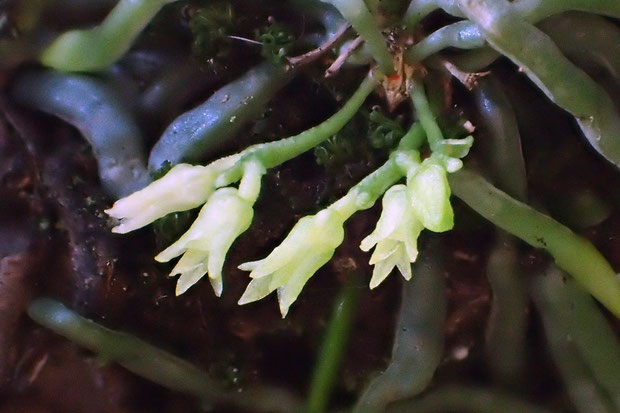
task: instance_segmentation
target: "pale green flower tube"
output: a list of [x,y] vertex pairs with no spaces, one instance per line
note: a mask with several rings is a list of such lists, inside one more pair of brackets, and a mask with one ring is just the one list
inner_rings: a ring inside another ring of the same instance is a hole
[[342,242],[344,238],[344,232],[343,225],[346,218],[331,208],[327,208],[312,216],[305,217],[298,221],[284,241],[277,247],[263,260],[245,263],[239,266],[240,270],[251,271],[250,275],[252,279],[238,303],[242,305],[262,299],[273,291],[277,290],[279,304],[282,317],[286,316],[290,306],[296,299],[305,284],[314,273],[331,259],[335,250]]
[[409,281],[412,276],[411,263],[415,262],[418,254],[417,239],[423,229],[423,225],[417,218],[409,201],[406,185],[395,185],[386,192],[382,200],[383,209],[374,231],[361,242],[360,249],[367,251],[376,246],[369,263],[374,266],[373,273],[370,283],[371,290],[379,285],[391,272],[396,266],[404,278]]
[[414,213],[424,226],[430,230],[436,232],[443,232],[452,229],[454,222],[454,215],[450,201],[450,187],[448,183],[446,169],[437,161],[431,157],[424,160],[421,166],[412,174],[407,178],[407,190],[411,204]]
[[44,51],[41,57],[41,61],[44,65],[64,71],[70,71],[89,72],[102,70],[114,63],[128,51],[134,41],[140,33],[163,6],[176,0],[120,0],[100,25],[88,30],[77,30],[69,31],[61,35],[48,47]]
[[206,202],[215,189],[215,181],[220,172],[235,164],[239,156],[235,155],[214,162],[206,166],[194,166],[186,164],[180,164],[175,166],[163,177],[153,182],[146,187],[130,195],[115,202],[112,208],[105,211],[108,215],[121,221],[112,231],[118,233],[127,233],[142,227],[170,213],[196,208]]

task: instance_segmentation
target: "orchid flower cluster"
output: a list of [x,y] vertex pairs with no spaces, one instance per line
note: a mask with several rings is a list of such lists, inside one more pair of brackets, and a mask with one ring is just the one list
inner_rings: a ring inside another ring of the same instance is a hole
[[[369,261],[374,267],[370,288],[376,288],[396,267],[406,280],[412,277],[411,265],[418,255],[417,239],[423,229],[439,232],[451,229],[454,221],[447,175],[463,166],[460,159],[467,154],[473,142],[472,136],[462,139],[439,139],[433,142],[431,155],[422,161],[418,148],[428,134],[428,116],[423,123],[421,115],[420,123],[415,123],[390,156],[387,162],[350,189],[346,195],[318,213],[300,219],[283,241],[264,259],[240,264],[239,269],[250,272],[251,280],[238,303],[245,304],[260,300],[276,290],[283,318],[311,276],[330,260],[345,237],[344,222],[356,212],[370,208],[383,194],[383,210],[374,231],[361,242],[360,248],[365,252],[375,248]],[[260,191],[261,180],[267,169],[280,164],[291,157],[281,158],[287,139],[278,142],[256,145],[237,154],[220,159],[206,166],[176,165],[168,173],[145,188],[117,201],[107,213],[121,222],[112,230],[118,233],[128,233],[170,213],[202,207],[194,223],[179,239],[154,258],[161,263],[181,256],[169,276],[179,275],[176,288],[177,296],[185,292],[207,274],[216,295],[221,296],[223,289],[222,268],[228,251],[236,238],[250,227],[253,216],[253,208]],[[314,144],[331,136],[326,126],[336,115],[315,128],[313,134],[322,133],[321,139],[313,138]],[[294,139],[306,138],[306,131]],[[307,150],[309,145],[304,144],[299,148]],[[239,181],[238,187],[229,186]]]

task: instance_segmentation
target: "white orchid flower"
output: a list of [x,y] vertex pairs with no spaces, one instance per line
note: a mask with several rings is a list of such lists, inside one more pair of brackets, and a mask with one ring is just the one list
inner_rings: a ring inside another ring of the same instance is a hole
[[222,275],[222,269],[226,255],[235,239],[250,226],[253,216],[253,202],[246,199],[239,194],[239,190],[232,188],[223,188],[217,190],[209,199],[188,231],[177,241],[155,257],[158,262],[166,262],[182,254],[183,255],[171,272],[170,276],[180,274],[176,288],[176,295],[180,295],[201,279],[207,272],[216,295],[220,296],[223,288]]
[[342,242],[344,238],[344,231],[343,226],[345,218],[332,208],[327,208],[312,216],[302,218],[294,227],[281,245],[276,248],[263,260],[245,263],[238,267],[245,271],[251,271],[250,275],[252,279],[239,301],[240,305],[260,300],[277,289],[280,311],[284,319],[290,307],[300,293],[303,287],[312,275],[321,267],[331,259],[335,250]]
[[454,216],[450,200],[450,189],[447,178],[447,172],[443,165],[437,160],[432,157],[428,157],[407,179],[407,191],[413,211],[425,228],[435,232],[443,232],[452,229],[454,222]]
[[187,164],[179,164],[173,167],[166,175],[150,184],[146,187],[130,195],[115,202],[112,208],[104,211],[109,215],[120,220],[119,224],[111,230],[117,233],[126,233],[142,227],[170,213],[192,209],[204,204],[215,190],[215,181],[220,173],[233,165],[238,160],[239,156],[235,155],[223,158],[206,166],[195,166]]
[[188,231],[172,245],[155,257],[158,262],[166,262],[182,254],[183,255],[171,272],[170,276],[180,275],[176,288],[176,296],[183,293],[208,273],[210,281],[216,295],[220,296],[223,289],[222,270],[226,255],[232,244],[251,224],[253,216],[253,206],[260,192],[261,180],[266,171],[261,162],[252,158],[243,162],[243,175],[238,189],[232,188],[223,188],[216,190],[201,210],[197,218]]
[[419,235],[423,228],[423,224],[418,219],[411,206],[405,185],[394,185],[384,195],[382,203],[383,209],[374,231],[361,242],[360,247],[363,251],[368,251],[375,247],[369,263],[374,266],[373,273],[370,283],[370,289],[377,287],[391,272],[393,268],[397,267],[399,271],[406,280],[412,279],[411,263],[415,262],[418,254],[417,241]]

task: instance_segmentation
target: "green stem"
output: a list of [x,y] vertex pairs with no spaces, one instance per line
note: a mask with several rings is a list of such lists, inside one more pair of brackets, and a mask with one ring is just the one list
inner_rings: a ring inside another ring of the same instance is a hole
[[341,109],[321,124],[306,130],[297,135],[273,142],[259,144],[251,146],[242,152],[240,160],[231,168],[221,175],[217,182],[217,186],[224,186],[237,181],[241,178],[243,161],[254,157],[260,161],[266,169],[272,168],[298,156],[311,149],[338,132],[357,112],[369,94],[373,91],[377,84],[376,78],[371,73],[361,84],[354,94]]
[[552,15],[568,11],[581,11],[596,14],[606,15],[612,17],[620,18],[620,3],[616,0],[519,0],[512,4],[513,9],[522,16],[527,16],[528,21],[533,22],[538,22]]
[[327,2],[334,5],[365,41],[369,47],[372,55],[377,62],[382,72],[388,75],[394,72],[393,58],[387,46],[386,41],[376,24],[374,19],[363,0],[324,0]]
[[429,145],[432,151],[438,151],[440,143],[443,139],[443,135],[435,119],[424,90],[424,84],[420,81],[415,81],[410,91],[416,112],[420,123],[425,132]]
[[390,187],[400,180],[404,176],[395,159],[390,158],[387,162],[350,189],[346,195],[334,203],[329,207],[337,211],[343,217],[347,219],[356,212],[362,210],[372,207],[378,198]]
[[570,62],[548,36],[522,18],[518,13],[511,9],[511,3],[492,0],[461,0],[461,8],[469,19],[477,24],[492,47],[508,57],[524,71],[527,75],[551,100],[574,116],[590,144],[603,156],[620,168],[620,144],[617,133],[620,129],[620,118],[613,102],[601,87],[584,72]]
[[547,409],[534,405],[515,396],[494,390],[481,388],[460,386],[451,386],[437,389],[420,399],[401,403],[386,411],[390,413],[440,413],[450,411],[465,411],[473,413],[551,413]]
[[523,377],[524,368],[526,360],[527,308],[528,301],[523,279],[523,275],[519,268],[519,260],[518,241],[513,237],[498,229],[495,244],[489,256],[486,268],[486,273],[493,295],[492,305],[486,330],[485,351],[491,373],[497,381],[511,386],[518,385]]
[[205,373],[188,362],[130,335],[105,328],[75,313],[56,300],[41,298],[33,301],[28,308],[28,314],[35,321],[81,346],[98,354],[103,360],[118,363],[133,373],[173,390],[189,394],[210,402],[234,405],[247,409],[266,411],[290,412],[298,409],[298,402],[279,389],[265,387],[244,389],[244,397],[239,397],[239,392],[226,390]]
[[616,411],[620,408],[620,345],[613,332],[592,299],[571,280],[566,278],[564,273],[552,264],[545,273],[532,279],[531,294],[543,323],[551,354],[567,389],[568,394],[578,411],[583,413],[596,412],[606,413]]
[[595,64],[606,69],[614,78],[620,78],[620,27],[606,18],[585,13],[573,12],[551,17],[543,21],[539,27],[555,42],[562,52],[578,63]]
[[474,49],[479,48],[485,45],[485,39],[476,26],[467,21],[462,21],[445,26],[432,33],[423,39],[406,52],[404,58],[409,62],[419,62],[436,53],[448,47],[454,47],[462,49]]
[[455,173],[449,175],[450,186],[454,194],[461,199],[477,212],[494,224],[520,238],[532,246],[546,249],[555,259],[558,266],[566,271],[572,276],[591,294],[615,315],[620,318],[620,280],[608,262],[590,242],[551,218],[512,198],[492,185],[479,175],[465,168]]
[[446,13],[460,17],[463,15],[458,7],[458,0],[411,0],[410,4],[406,12],[403,20],[406,26],[410,30],[415,29],[418,24],[422,19],[435,10],[442,8]]
[[398,145],[398,149],[401,150],[417,149],[423,145],[426,140],[426,136],[423,128],[420,123],[414,123],[403,137]]
[[320,413],[325,411],[336,379],[352,325],[353,318],[358,299],[358,289],[350,282],[345,285],[337,298],[323,338],[314,372],[312,377],[308,399],[305,409],[305,413]]
[[120,0],[105,19],[101,25],[88,30],[76,30],[67,32],[58,37],[42,54],[41,61],[44,65],[65,71],[98,71],[106,68],[116,61],[129,50],[134,40],[163,6],[176,0]]
[[406,175],[412,169],[420,165],[419,155],[416,150],[424,141],[424,132],[419,123],[415,123],[401,140],[397,150],[393,151],[386,163],[367,176],[349,190],[347,194],[330,206],[346,219],[358,211],[370,208],[383,193]]

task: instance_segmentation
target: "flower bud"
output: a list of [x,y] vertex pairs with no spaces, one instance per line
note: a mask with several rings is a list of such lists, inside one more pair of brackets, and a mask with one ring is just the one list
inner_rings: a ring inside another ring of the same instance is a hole
[[433,158],[427,158],[422,164],[407,180],[407,190],[413,211],[417,217],[425,227],[434,232],[443,232],[452,229],[454,222],[454,217],[452,208],[450,202],[450,188],[448,182],[446,169]]

